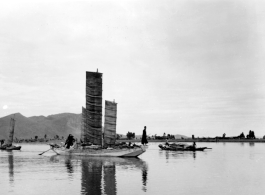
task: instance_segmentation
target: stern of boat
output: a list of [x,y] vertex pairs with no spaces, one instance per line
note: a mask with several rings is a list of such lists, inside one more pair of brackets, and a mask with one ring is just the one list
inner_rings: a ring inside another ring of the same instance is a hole
[[134,150],[126,154],[119,156],[122,157],[137,157],[145,152],[147,150],[143,147],[145,146],[140,146],[140,148]]

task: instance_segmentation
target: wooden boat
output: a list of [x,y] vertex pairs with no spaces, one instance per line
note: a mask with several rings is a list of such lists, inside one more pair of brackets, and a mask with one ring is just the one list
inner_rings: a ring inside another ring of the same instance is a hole
[[61,155],[65,155],[84,156],[103,157],[137,157],[146,151],[142,145],[140,148],[124,149],[102,149],[84,148],[75,148],[67,149],[63,147],[64,148],[53,148],[52,150]]
[[16,146],[12,145],[13,143],[13,139],[15,127],[15,114],[13,119],[12,116],[10,122],[9,136],[7,142],[3,144],[0,148],[2,150],[20,150],[21,148],[21,146]]
[[11,147],[6,147],[5,151],[6,150],[20,150],[21,148],[21,146],[9,146]]
[[210,149],[212,148],[202,147],[195,147],[192,145],[182,144],[176,143],[178,144],[175,143],[171,144],[163,144],[165,145],[159,144],[159,148],[163,149],[161,150],[177,151],[204,151],[206,149]]
[[[106,157],[136,157],[140,155],[145,152],[145,148],[141,146],[133,148],[132,147],[126,148],[115,147],[116,137],[116,131],[117,109],[117,103],[114,101],[109,101],[105,100],[105,110],[104,131],[102,131],[102,73],[94,72],[86,72],[86,108],[82,107],[81,135],[81,142],[84,144],[76,144],[71,148],[67,149],[64,147],[56,148],[51,146],[51,149],[55,152],[61,155],[93,156]],[[94,145],[90,146],[81,146],[84,145],[89,145],[89,143]]]

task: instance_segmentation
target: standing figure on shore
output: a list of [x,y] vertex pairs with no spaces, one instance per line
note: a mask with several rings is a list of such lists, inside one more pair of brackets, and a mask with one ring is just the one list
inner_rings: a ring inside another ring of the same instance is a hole
[[146,145],[148,143],[146,133],[146,126],[144,126],[144,128],[141,142],[143,144],[141,145]]

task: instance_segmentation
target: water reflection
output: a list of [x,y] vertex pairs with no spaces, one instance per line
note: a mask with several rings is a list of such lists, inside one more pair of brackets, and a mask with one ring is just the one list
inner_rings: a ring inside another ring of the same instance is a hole
[[166,158],[168,161],[169,156],[169,152],[166,152]]
[[71,178],[72,180],[73,176],[73,171],[74,173],[73,166],[71,160],[71,158],[66,158],[65,161],[65,165],[67,169],[68,175],[69,173],[69,178]]
[[166,162],[168,162],[168,160],[171,158],[169,157],[184,158],[190,157],[192,156],[195,160],[196,158],[196,151],[162,151],[162,149],[159,153],[160,156],[164,158],[165,155],[167,161]]
[[193,158],[196,159],[196,152],[194,150],[193,154]]
[[110,163],[112,164],[107,164],[104,166],[103,164],[103,174],[104,172],[103,176],[104,180],[103,179],[104,183],[104,192],[107,194],[111,195],[115,195],[117,191],[116,184],[116,170],[115,163]]
[[253,147],[254,145],[255,147],[255,143],[253,142],[249,142],[249,146]]
[[143,185],[142,189],[145,193],[147,190],[147,177],[148,173],[147,166],[143,166],[142,169],[142,179]]
[[139,177],[139,179],[142,179],[142,190],[146,192],[147,190],[147,183],[148,169],[147,165],[143,160],[136,158],[114,158],[108,157],[110,158],[96,157],[66,157],[56,155],[51,157],[51,161],[56,162],[60,161],[59,159],[64,158],[65,166],[70,178],[72,178],[74,171],[72,162],[76,160],[80,162],[81,168],[81,194],[84,195],[92,194],[95,195],[117,195],[117,184],[116,173],[117,167],[128,170],[128,168],[142,170],[142,177]]
[[145,162],[139,159],[134,159],[114,158],[87,158],[82,160],[82,188],[81,192],[86,195],[89,194],[102,195],[100,194],[114,195],[118,194],[117,193],[116,166],[123,167],[126,169],[129,167],[143,170],[142,171],[143,190],[146,191],[147,181],[147,167]]
[[11,185],[13,184],[14,180],[14,166],[13,153],[11,150],[9,153],[8,151],[8,156],[9,170],[9,181]]
[[[102,194],[101,191],[102,170],[102,168],[103,162],[92,159],[88,159],[86,160],[82,160],[81,167],[82,167],[81,186],[81,193],[85,195],[89,194],[100,195]],[[114,193],[112,192],[111,194],[116,194],[116,192]]]

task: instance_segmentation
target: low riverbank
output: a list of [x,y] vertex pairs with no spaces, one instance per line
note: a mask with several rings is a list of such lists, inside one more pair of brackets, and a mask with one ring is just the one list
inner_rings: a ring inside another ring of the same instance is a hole
[[[169,139],[168,142],[244,142],[249,143],[247,142],[256,143],[265,143],[265,139],[216,139],[209,139],[205,138],[207,139]],[[116,140],[119,142],[141,142],[141,140],[140,139],[128,140],[123,139],[121,140]],[[148,140],[148,142],[165,142],[166,140],[166,139],[164,140]]]
[[[259,143],[265,143],[265,139],[220,139],[202,138],[196,139],[168,139],[168,142],[234,142]],[[20,142],[14,141],[14,143],[42,143],[46,144],[53,143],[60,144],[65,142],[65,140],[49,140],[41,141],[37,140],[37,141],[30,142],[26,141],[18,141]],[[139,139],[131,139],[133,140],[125,139],[119,139],[115,141],[118,142],[126,142],[139,143],[142,141]],[[159,139],[153,140],[155,139],[149,139],[148,142],[164,142],[167,140],[165,139]]]

